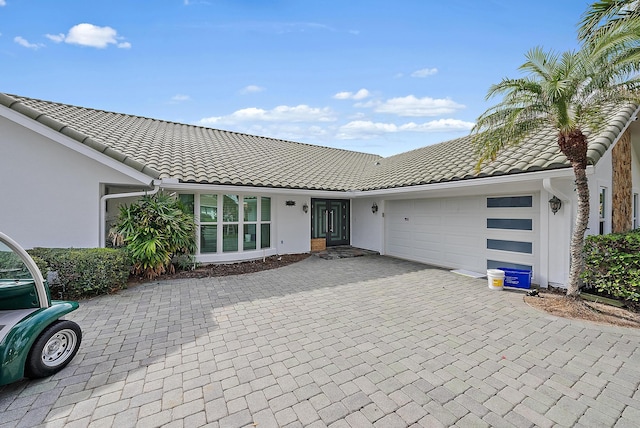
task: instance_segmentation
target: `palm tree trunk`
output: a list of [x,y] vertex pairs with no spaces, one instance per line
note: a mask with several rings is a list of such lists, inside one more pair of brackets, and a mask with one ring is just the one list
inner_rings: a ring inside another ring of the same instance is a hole
[[584,262],[583,252],[584,246],[584,237],[588,224],[590,210],[588,181],[585,168],[582,162],[577,162],[573,161],[572,165],[575,177],[575,181],[578,199],[578,204],[577,215],[570,246],[571,261],[570,262],[570,272],[567,289],[567,297],[578,298],[580,273],[582,273]]

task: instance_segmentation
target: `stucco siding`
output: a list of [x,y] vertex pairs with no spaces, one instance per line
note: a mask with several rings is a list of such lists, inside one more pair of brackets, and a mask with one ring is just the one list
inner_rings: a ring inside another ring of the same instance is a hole
[[[379,252],[383,252],[383,245],[385,205],[382,199],[378,198],[363,198],[352,200],[351,209],[351,230],[352,234],[351,238],[351,242],[353,246]],[[374,202],[378,205],[378,211],[374,214],[372,211],[372,206]]]
[[0,116],[0,145],[2,152],[0,159],[0,169],[4,178],[0,182],[0,193],[2,200],[0,215],[0,229],[27,248],[38,246],[49,247],[99,247],[99,200],[102,183],[141,184],[132,179],[33,131]]

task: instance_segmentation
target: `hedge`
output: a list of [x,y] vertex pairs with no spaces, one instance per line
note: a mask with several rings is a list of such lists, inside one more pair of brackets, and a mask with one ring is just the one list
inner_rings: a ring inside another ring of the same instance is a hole
[[586,285],[594,287],[600,292],[607,293],[614,297],[629,301],[640,302],[640,230],[635,230],[630,232],[605,235],[596,235],[587,237],[585,241],[585,268],[582,277]]
[[48,271],[53,273],[50,283],[52,298],[73,299],[111,293],[115,292],[126,287],[131,266],[130,259],[125,251],[116,249],[100,248],[78,249],[46,248],[35,248],[27,251],[33,258],[43,260],[47,270],[42,269],[43,262],[38,263],[46,280]]

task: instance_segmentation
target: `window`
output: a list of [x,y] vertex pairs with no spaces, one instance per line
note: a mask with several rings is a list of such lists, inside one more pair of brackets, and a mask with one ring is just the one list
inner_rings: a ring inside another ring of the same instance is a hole
[[638,227],[638,204],[639,202],[638,193],[633,193],[632,206],[632,221],[633,229],[637,229]]
[[217,232],[218,228],[217,223],[217,214],[218,210],[217,203],[218,200],[217,195],[202,194],[204,195],[200,195],[200,253],[217,253]]
[[271,197],[262,197],[261,200],[261,248],[269,248],[271,245],[270,227],[271,215]]
[[505,240],[491,239],[487,239],[487,249],[499,250],[506,251],[523,253],[532,254],[532,243],[530,242],[515,241]]
[[257,228],[257,203],[258,205],[257,197],[253,196],[245,196],[243,199],[243,216],[244,220],[243,241],[243,250],[256,250]]
[[533,223],[531,219],[513,219],[491,218],[487,218],[487,229],[497,229],[520,230],[526,230],[531,231]]
[[533,196],[514,196],[510,197],[493,197],[487,198],[487,208],[515,208],[532,207],[533,200]]
[[200,223],[217,222],[217,195],[200,195]]
[[179,196],[178,194],[178,199],[182,204],[183,206],[183,210],[187,213],[194,215],[194,210],[195,204],[194,199],[195,195],[193,194],[181,194]]
[[246,196],[229,194],[184,194],[179,197],[186,209],[194,210],[200,214],[195,218],[199,231],[199,254],[206,254],[249,251],[271,247],[271,197]]
[[607,192],[605,187],[600,187],[599,200],[599,234],[603,236],[606,232],[606,214],[607,206],[606,202]]
[[222,227],[223,233],[223,252],[234,252],[238,251],[239,225],[239,199],[238,195],[223,195],[223,223]]

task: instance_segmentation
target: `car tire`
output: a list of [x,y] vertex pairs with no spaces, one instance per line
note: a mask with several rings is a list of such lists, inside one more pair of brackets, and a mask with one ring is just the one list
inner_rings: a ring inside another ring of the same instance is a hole
[[57,320],[48,326],[39,336],[32,346],[28,355],[25,367],[25,376],[29,378],[40,378],[49,376],[55,374],[63,368],[73,359],[77,352],[81,343],[82,335],[80,327],[74,322],[66,320]]

